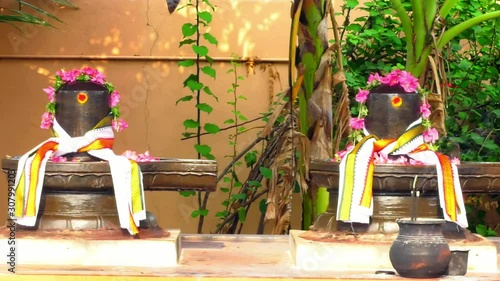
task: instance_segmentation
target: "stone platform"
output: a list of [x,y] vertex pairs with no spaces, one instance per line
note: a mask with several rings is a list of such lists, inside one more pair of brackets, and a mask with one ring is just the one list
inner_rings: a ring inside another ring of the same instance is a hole
[[[123,266],[47,265],[28,265],[18,264],[16,275],[8,272],[8,264],[0,260],[0,281],[119,281],[161,281],[165,280],[184,281],[221,281],[280,280],[303,281],[324,280],[351,281],[355,280],[372,281],[388,280],[393,281],[427,280],[496,281],[500,280],[500,271],[492,272],[469,272],[464,276],[447,276],[437,279],[419,279],[405,278],[395,275],[379,274],[367,265],[366,268],[357,269],[324,267],[317,270],[305,270],[294,265],[290,249],[290,239],[288,235],[198,235],[184,234],[180,236],[181,252],[177,265],[170,267],[146,266]],[[161,256],[155,256],[151,253],[144,253],[134,259],[135,261],[144,258],[161,259]],[[6,259],[4,253],[0,253],[0,257]],[[345,258],[350,257],[353,253],[347,253]]]
[[3,256],[8,255],[15,256],[14,261],[17,268],[27,266],[90,266],[126,266],[151,266],[160,268],[173,266],[177,265],[180,252],[179,230],[145,229],[141,230],[137,237],[132,236],[125,230],[93,230],[71,231],[67,230],[59,231],[42,231],[16,230],[13,236],[8,228],[3,227],[0,231],[0,252]]
[[[340,233],[335,234],[324,232],[320,232],[292,230],[290,234],[290,244],[292,259],[296,267],[304,270],[313,271],[327,268],[334,271],[341,270],[360,270],[383,271],[395,272],[389,258],[389,250],[398,233],[390,234],[374,234],[352,235]],[[490,272],[495,273],[498,271],[497,260],[497,248],[494,243],[483,237],[468,233],[466,239],[446,239],[449,245],[451,250],[469,250],[468,266],[467,272]]]

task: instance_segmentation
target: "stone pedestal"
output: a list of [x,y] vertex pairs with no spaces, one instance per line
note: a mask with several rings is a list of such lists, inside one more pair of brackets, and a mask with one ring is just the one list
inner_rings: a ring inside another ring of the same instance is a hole
[[[392,244],[398,234],[367,233],[363,234],[348,234],[337,232],[326,232],[304,231],[292,230],[290,234],[290,250],[294,265],[302,270],[317,271],[369,271],[373,272],[381,270],[384,271],[395,271],[393,268],[389,258],[389,251]],[[451,250],[469,250],[468,268],[468,272],[497,272],[497,250],[495,244],[483,237],[469,233],[467,239],[459,239],[447,240]]]
[[137,237],[131,236],[126,231],[112,230],[68,231],[27,231],[21,230],[12,232],[7,228],[3,227],[0,231],[0,253],[13,256],[12,260],[17,268],[28,266],[73,266],[84,267],[97,266],[101,267],[112,266],[135,267],[176,267],[180,252],[179,230],[166,231],[159,229],[148,229],[142,230]]

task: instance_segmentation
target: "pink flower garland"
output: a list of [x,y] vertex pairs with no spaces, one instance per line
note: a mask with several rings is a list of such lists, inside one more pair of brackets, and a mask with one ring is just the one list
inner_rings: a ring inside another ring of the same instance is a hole
[[[358,110],[358,117],[351,117],[349,124],[353,131],[349,137],[354,141],[348,145],[346,149],[337,153],[334,160],[339,161],[353,148],[355,143],[363,138],[363,130],[365,126],[365,118],[368,114],[368,110],[366,105],[366,101],[371,89],[380,85],[385,85],[394,86],[399,85],[408,93],[420,92],[422,95],[422,103],[420,106],[420,111],[422,118],[422,125],[426,128],[422,135],[425,142],[429,145],[431,149],[435,149],[433,145],[439,138],[438,130],[432,128],[429,118],[431,114],[430,105],[427,100],[427,93],[419,87],[418,79],[414,77],[411,73],[397,69],[384,76],[380,76],[378,73],[370,74],[368,80],[368,89],[359,89],[354,99],[359,103]],[[417,161],[409,160],[404,156],[395,160],[388,159],[387,155],[382,155],[377,153],[374,158],[375,163],[412,164],[422,164]]]
[[44,129],[48,129],[53,125],[53,121],[55,114],[55,94],[59,88],[61,88],[64,84],[79,81],[86,81],[105,86],[110,94],[109,103],[113,117],[112,122],[112,126],[115,131],[120,132],[124,129],[128,128],[128,124],[120,117],[119,108],[119,104],[121,97],[113,85],[105,80],[106,77],[96,69],[85,67],[81,69],[75,69],[67,71],[63,70],[58,70],[55,75],[56,80],[54,85],[44,89],[43,90],[47,95],[49,102],[46,107],[47,111],[42,116],[40,128]]

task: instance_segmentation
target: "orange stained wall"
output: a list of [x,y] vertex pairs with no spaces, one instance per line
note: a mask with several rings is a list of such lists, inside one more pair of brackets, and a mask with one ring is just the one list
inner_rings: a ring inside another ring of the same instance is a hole
[[[63,20],[64,24],[50,20],[56,28],[17,24],[18,29],[8,24],[0,24],[0,85],[2,85],[0,103],[0,126],[1,130],[0,155],[21,155],[49,137],[49,132],[38,127],[47,100],[42,88],[48,87],[56,71],[62,68],[96,67],[102,70],[122,95],[121,110],[130,128],[116,135],[114,151],[118,154],[128,149],[143,152],[148,150],[155,156],[178,158],[196,158],[193,139],[181,141],[184,119],[197,118],[193,102],[176,104],[178,99],[191,93],[181,84],[193,69],[177,67],[177,60],[194,56],[189,46],[178,47],[182,39],[181,26],[185,23],[194,21],[194,9],[188,8],[169,14],[164,0],[106,0],[72,0],[80,9],[60,8],[45,1],[28,1],[42,7]],[[240,102],[240,110],[249,119],[256,118],[268,110],[274,95],[287,88],[287,67],[291,0],[211,0],[217,9],[208,31],[219,40],[218,47],[210,47],[210,56],[215,59],[216,79],[204,77],[203,82],[210,86],[219,100],[203,95],[201,100],[215,107],[212,113],[202,115],[202,121],[220,124],[231,116],[231,107],[226,104],[233,96],[227,93],[234,78],[228,73],[232,54],[255,61],[237,68],[238,75],[244,76],[237,93],[248,98]],[[147,209],[155,213],[163,228],[179,228],[185,233],[196,233],[197,221],[189,216],[197,205],[195,197],[185,198],[174,192],[147,193]],[[202,142],[211,145],[221,171],[229,161],[225,156],[232,152],[228,144],[230,131],[225,131],[216,135],[203,137]],[[221,209],[222,194],[216,193],[211,196],[209,207],[210,213],[205,222],[204,233],[213,231],[217,222],[214,214]],[[6,220],[6,178],[3,174],[0,181],[0,207],[0,221]],[[300,228],[300,198],[295,198],[292,213],[292,228]],[[258,215],[258,210],[252,210],[249,216],[249,225],[242,230],[247,233],[255,232]],[[254,140],[257,129],[240,136],[238,146],[239,150]],[[262,126],[262,122],[247,126]],[[188,1],[181,0],[181,5]]]

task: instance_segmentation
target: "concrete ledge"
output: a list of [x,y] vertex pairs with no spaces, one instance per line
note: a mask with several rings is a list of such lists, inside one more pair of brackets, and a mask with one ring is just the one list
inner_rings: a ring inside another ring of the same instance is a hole
[[[176,266],[180,255],[180,230],[167,231],[159,229],[154,230],[146,229],[141,231],[138,237],[134,237],[125,232],[117,230],[69,231],[16,231],[13,239],[9,230],[4,228],[0,230],[0,253],[4,256],[15,250],[15,262],[17,266],[37,265],[66,266],[70,265],[79,266],[132,266],[143,267],[147,266],[158,267],[169,267]],[[15,243],[9,242],[13,240]]]
[[[352,270],[361,271],[394,270],[389,258],[389,249],[397,235],[372,234],[353,236],[344,236],[343,238],[327,239],[319,234],[316,239],[304,238],[307,231],[293,230],[290,233],[290,252],[292,256],[292,261],[297,269],[306,270],[335,271],[348,271]],[[483,237],[474,235],[476,241],[472,242],[463,240],[448,241],[451,250],[469,250],[468,272],[497,272],[497,250],[495,244]]]

